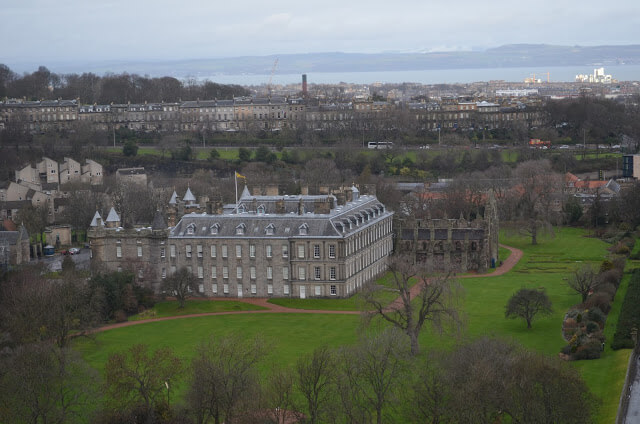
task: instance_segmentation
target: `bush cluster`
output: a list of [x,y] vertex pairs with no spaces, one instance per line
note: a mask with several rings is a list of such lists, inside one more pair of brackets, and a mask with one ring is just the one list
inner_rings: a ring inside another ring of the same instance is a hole
[[624,257],[616,257],[602,262],[599,272],[596,278],[596,284],[593,292],[589,296],[584,303],[568,312],[563,323],[563,335],[570,342],[560,351],[572,360],[591,359],[599,358],[603,349],[605,338],[602,331],[605,324],[607,315],[611,309],[611,305],[622,279],[625,262]]

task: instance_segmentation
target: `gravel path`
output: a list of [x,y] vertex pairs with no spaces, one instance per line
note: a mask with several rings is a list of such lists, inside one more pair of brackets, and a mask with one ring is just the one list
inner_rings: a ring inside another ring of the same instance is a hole
[[[321,310],[295,309],[269,303],[267,298],[245,298],[241,299],[235,298],[210,298],[210,300],[219,301],[238,301],[267,308],[266,310],[244,311],[231,311],[193,314],[148,319],[136,321],[130,321],[107,325],[94,330],[94,332],[100,332],[113,329],[154,322],[206,316],[248,314],[275,313],[296,313],[319,314],[336,314],[359,315],[361,311],[343,311]],[[524,253],[520,250],[506,245],[499,245],[511,251],[511,255],[498,267],[492,273],[482,274],[467,274],[455,277],[458,278],[467,278],[490,277],[500,276],[511,270],[519,261]],[[417,284],[412,287],[411,294],[412,299],[419,293],[422,284]]]

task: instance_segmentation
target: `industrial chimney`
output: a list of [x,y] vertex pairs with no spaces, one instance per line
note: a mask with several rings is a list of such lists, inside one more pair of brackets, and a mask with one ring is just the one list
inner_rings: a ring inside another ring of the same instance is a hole
[[303,97],[307,98],[307,76],[306,74],[302,74],[302,89]]

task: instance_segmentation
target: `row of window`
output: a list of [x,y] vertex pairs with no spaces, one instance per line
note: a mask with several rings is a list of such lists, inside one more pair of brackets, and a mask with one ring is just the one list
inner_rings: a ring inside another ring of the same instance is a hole
[[[218,283],[211,283],[211,292],[215,295],[219,295],[219,290]],[[322,296],[322,286],[318,285],[314,286],[314,296]],[[230,294],[230,287],[228,283],[224,283],[221,288],[222,290],[222,294]],[[329,290],[329,294],[333,296],[337,295],[337,285],[330,285]],[[253,295],[257,294],[258,290],[257,284],[250,284],[250,290]],[[290,295],[290,286],[286,283],[283,287],[283,295]],[[271,295],[274,293],[273,284],[267,284],[267,294]],[[236,288],[240,298],[242,296],[243,284],[238,284]],[[204,284],[199,284],[199,293],[205,293],[205,288]]]
[[[314,244],[312,247],[312,257],[315,259],[321,259],[321,244]],[[297,258],[304,259],[306,255],[306,249],[304,244],[297,244]],[[332,259],[336,259],[336,245],[332,244],[328,246],[328,258]],[[229,257],[229,249],[228,245],[224,244],[220,246],[222,259]],[[283,258],[289,258],[289,245],[284,243],[281,247],[281,253]],[[235,258],[243,258],[243,245],[235,245]],[[217,258],[218,254],[218,245],[210,245],[210,258]],[[265,257],[269,258],[273,257],[273,245],[265,245]],[[248,254],[250,258],[256,258],[256,244],[249,245]],[[196,256],[201,259],[204,255],[204,245],[196,245]],[[185,256],[189,258],[193,257],[193,250],[192,245],[188,244],[185,247]],[[177,254],[177,246],[174,244],[170,244],[170,257],[175,258]],[[138,256],[142,256],[142,247],[138,245]],[[166,253],[164,248],[161,248],[161,257],[164,258]],[[120,246],[117,246],[118,252],[117,256],[121,258],[121,251]]]
[[346,245],[347,255],[350,255],[351,253],[360,251],[363,247],[368,245],[390,233],[392,230],[392,219],[386,219],[380,223],[362,231],[353,236],[348,238]]
[[[306,266],[299,266],[297,276],[299,280],[306,280]],[[322,271],[321,267],[313,267],[313,278],[316,280],[322,280]],[[264,275],[267,280],[274,280],[274,274],[273,267],[267,266]],[[336,267],[329,267],[329,280],[337,280],[337,271]],[[249,269],[249,278],[254,281],[258,277],[256,267],[252,266]],[[289,267],[282,267],[280,277],[284,280],[289,280]],[[196,270],[198,279],[205,279],[204,266],[198,266]],[[239,266],[236,269],[236,279],[241,280],[245,274],[244,268]],[[218,279],[218,266],[212,266],[210,276],[213,280]],[[227,266],[221,267],[223,279],[229,279],[229,267]],[[166,278],[166,268],[162,268],[162,278]],[[174,264],[170,271],[175,272],[177,268]],[[188,272],[193,272],[191,266],[187,266]]]

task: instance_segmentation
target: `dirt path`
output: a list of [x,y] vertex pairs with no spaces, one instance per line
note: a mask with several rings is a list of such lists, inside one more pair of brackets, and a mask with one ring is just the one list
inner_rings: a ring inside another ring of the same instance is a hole
[[[114,324],[107,325],[94,330],[94,332],[100,332],[113,329],[154,322],[197,317],[223,315],[248,314],[273,313],[296,313],[319,314],[336,314],[359,315],[361,311],[343,311],[321,310],[295,309],[269,303],[267,298],[250,298],[244,299],[232,298],[210,298],[210,300],[219,301],[238,301],[267,308],[263,310],[245,311],[231,311],[191,314],[157,318],[135,321],[130,321]],[[492,273],[482,274],[467,274],[456,277],[458,278],[471,278],[500,276],[511,270],[519,261],[524,253],[520,250],[506,245],[499,245],[511,251],[511,255],[498,267]],[[417,284],[412,287],[411,294],[412,299],[418,294],[422,284]]]

